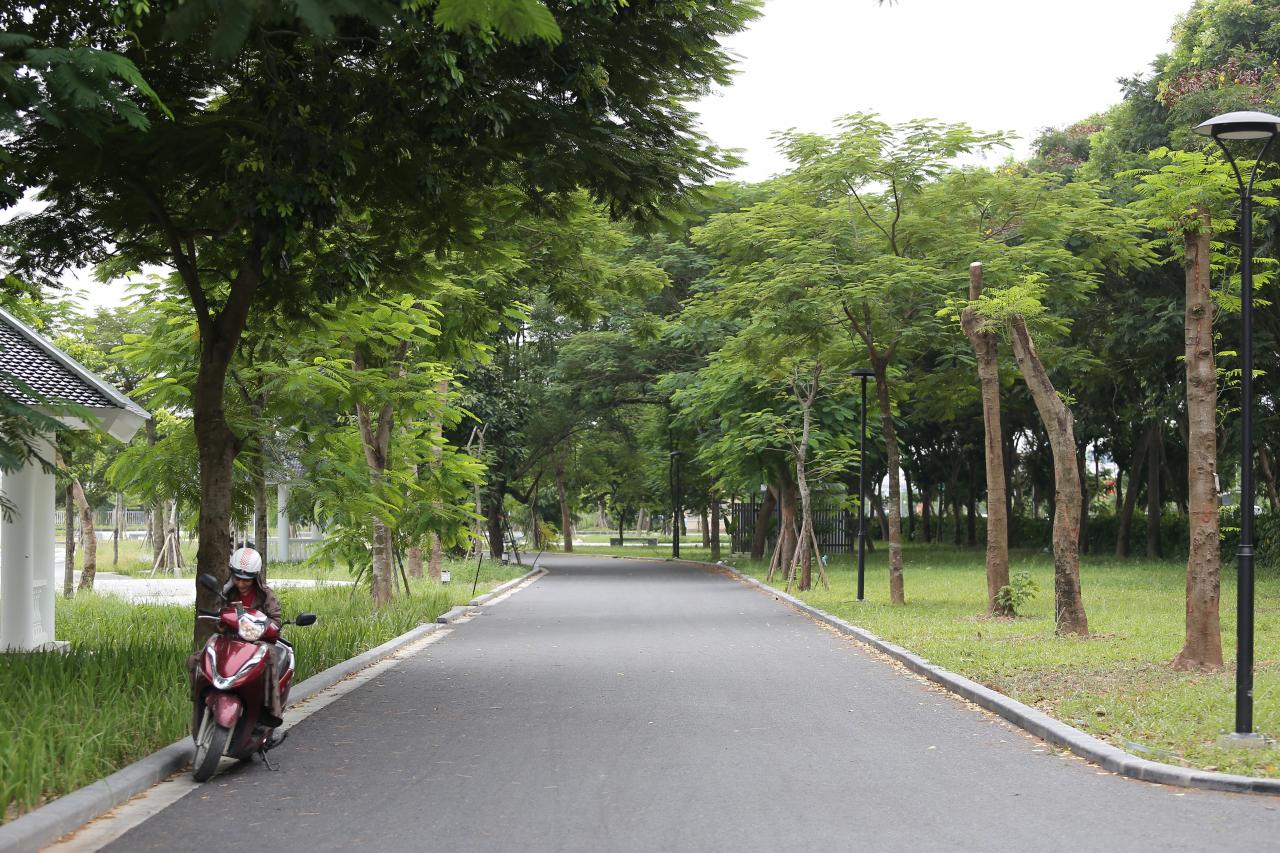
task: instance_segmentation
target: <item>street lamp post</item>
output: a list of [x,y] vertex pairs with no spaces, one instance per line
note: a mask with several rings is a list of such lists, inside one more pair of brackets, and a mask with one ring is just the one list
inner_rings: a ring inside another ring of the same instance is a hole
[[867,426],[867,379],[875,374],[870,368],[858,368],[851,371],[851,375],[861,379],[861,401],[859,459],[858,537],[857,590],[857,601],[864,601],[865,553],[865,453]]
[[[1253,415],[1252,278],[1252,193],[1258,165],[1280,130],[1280,117],[1255,111],[1237,111],[1214,117],[1197,126],[1195,132],[1212,137],[1224,152],[1237,180],[1241,205],[1240,223],[1242,308],[1241,373],[1241,521],[1238,557],[1236,706],[1234,741],[1251,742],[1261,740],[1253,731],[1254,583],[1253,505],[1254,501],[1252,419]],[[1247,185],[1235,160],[1226,144],[1226,140],[1256,140],[1261,142]]]
[[672,450],[670,454],[672,495],[673,501],[673,520],[672,557],[678,559],[680,555],[680,539],[682,516],[682,502],[679,459],[681,454],[680,450]]

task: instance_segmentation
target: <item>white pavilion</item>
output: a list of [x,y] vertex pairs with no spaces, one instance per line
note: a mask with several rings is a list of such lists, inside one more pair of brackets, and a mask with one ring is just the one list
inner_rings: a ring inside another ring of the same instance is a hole
[[[61,644],[56,641],[54,611],[57,588],[55,558],[55,478],[34,459],[19,471],[3,474],[0,489],[15,508],[12,518],[0,521],[0,651],[28,651],[58,648]],[[22,404],[39,409],[47,403],[56,406],[45,412],[69,429],[100,429],[123,443],[128,441],[151,415],[3,309],[0,309],[0,393]],[[36,452],[52,463],[52,436],[43,436]],[[55,408],[58,403],[73,403],[85,417],[62,414]],[[25,388],[7,380],[14,376]]]

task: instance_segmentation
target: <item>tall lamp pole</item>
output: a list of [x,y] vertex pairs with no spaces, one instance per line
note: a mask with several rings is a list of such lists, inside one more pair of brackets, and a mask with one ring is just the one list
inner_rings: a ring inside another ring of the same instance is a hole
[[680,539],[682,516],[682,502],[679,459],[682,451],[674,450],[670,452],[672,496],[673,500],[672,553],[673,558],[680,558]]
[[[1253,731],[1254,595],[1254,556],[1253,513],[1255,493],[1253,475],[1253,434],[1252,257],[1252,193],[1258,165],[1280,130],[1280,117],[1265,113],[1250,111],[1239,111],[1216,116],[1196,126],[1196,132],[1214,139],[1224,152],[1237,180],[1241,205],[1240,223],[1242,308],[1241,373],[1241,521],[1238,557],[1236,706],[1234,740],[1252,741],[1260,739]],[[1226,140],[1254,140],[1261,142],[1247,185]]]
[[859,457],[858,535],[857,590],[857,601],[864,601],[865,555],[865,453],[867,427],[867,379],[875,374],[870,368],[858,368],[851,371],[851,375],[861,379],[861,403]]

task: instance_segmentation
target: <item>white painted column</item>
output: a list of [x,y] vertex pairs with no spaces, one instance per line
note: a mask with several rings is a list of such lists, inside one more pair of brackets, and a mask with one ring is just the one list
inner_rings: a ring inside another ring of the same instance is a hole
[[[32,544],[34,588],[33,593],[35,601],[33,631],[33,642],[37,646],[55,641],[55,602],[59,588],[57,568],[55,564],[55,529],[56,483],[54,474],[37,467],[34,473],[33,508],[31,515],[33,540]],[[38,447],[39,451],[49,459],[53,457],[52,442],[46,441],[44,447]]]
[[287,508],[287,504],[289,493],[289,485],[281,482],[278,486],[278,508],[277,517],[278,539],[279,544],[276,559],[282,562],[291,560],[289,536],[289,518]]
[[0,521],[0,650],[25,650],[34,647],[33,568],[33,514],[38,511],[35,503],[37,462],[31,461],[19,471],[6,474],[3,479],[4,494],[14,508],[12,518]]

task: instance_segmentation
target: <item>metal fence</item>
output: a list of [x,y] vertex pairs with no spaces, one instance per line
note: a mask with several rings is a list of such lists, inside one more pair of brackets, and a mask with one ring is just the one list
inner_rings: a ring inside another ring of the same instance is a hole
[[[849,510],[840,507],[833,498],[815,495],[813,514],[814,531],[820,548],[825,552],[852,553],[856,546],[856,522]],[[759,493],[752,495],[749,501],[733,501],[729,512],[733,524],[731,550],[736,553],[750,552],[763,499]],[[781,507],[776,507],[769,520],[768,541],[773,542],[776,537],[781,518]]]

